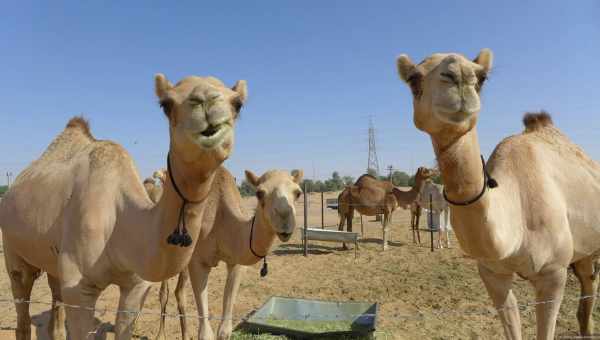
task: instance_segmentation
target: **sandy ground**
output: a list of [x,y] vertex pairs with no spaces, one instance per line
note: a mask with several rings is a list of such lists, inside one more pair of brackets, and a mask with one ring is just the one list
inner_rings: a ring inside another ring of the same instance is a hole
[[[452,236],[452,248],[430,252],[428,234],[422,233],[423,245],[413,245],[409,230],[410,212],[398,209],[393,216],[392,241],[389,251],[381,252],[381,225],[371,217],[365,217],[365,234],[360,244],[359,257],[355,259],[353,250],[343,252],[339,243],[312,242],[308,258],[303,256],[299,229],[288,244],[277,243],[268,259],[270,272],[266,279],[259,276],[260,264],[248,268],[241,285],[239,297],[234,312],[235,316],[242,317],[259,307],[272,295],[340,301],[367,301],[380,303],[377,339],[497,339],[502,337],[502,329],[477,273],[474,261],[464,256]],[[570,273],[557,327],[557,336],[575,335],[578,328],[576,318],[579,288],[574,276]],[[1,302],[12,297],[4,265],[0,265],[0,339],[13,339],[16,316],[13,303]],[[158,283],[149,294],[142,314],[135,327],[136,338],[153,338],[158,328],[158,316],[153,313],[159,312]],[[97,312],[96,317],[102,324],[101,329],[110,329],[115,316],[110,310],[116,309],[118,298],[117,286],[110,286],[100,297],[97,307],[107,312]],[[222,309],[221,300],[225,277],[225,266],[221,265],[211,273],[209,296],[211,313],[219,317]],[[45,325],[49,307],[43,304],[31,305],[33,332],[37,339],[46,339]],[[320,194],[310,194],[308,226],[321,227]],[[521,310],[524,339],[532,339],[535,333],[535,318],[533,306]],[[528,283],[518,278],[515,282],[515,292],[520,304],[534,302],[533,292]],[[51,302],[44,274],[34,285],[32,300]],[[167,319],[168,339],[180,339],[179,320]],[[338,219],[336,210],[325,209],[325,225],[335,229]],[[187,309],[190,315],[195,315],[195,305],[191,288],[185,290],[188,297]],[[175,298],[170,296],[168,313],[176,313]],[[191,333],[196,337],[197,321],[190,318]],[[301,222],[303,214],[303,202],[299,202],[296,210]],[[250,210],[255,204],[254,198],[247,198],[244,203]],[[360,231],[360,219],[356,216],[354,230]],[[594,315],[597,324],[600,315],[596,307]],[[337,197],[336,193],[326,193],[325,198]],[[110,332],[97,338],[113,338]],[[171,279],[170,286],[174,288],[176,279]],[[212,327],[216,331],[218,325],[215,321]]]

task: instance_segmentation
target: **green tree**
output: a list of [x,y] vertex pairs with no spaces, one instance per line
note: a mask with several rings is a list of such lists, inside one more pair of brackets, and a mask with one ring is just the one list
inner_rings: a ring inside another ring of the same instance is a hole
[[8,189],[8,186],[4,185],[5,186],[0,186],[0,196],[1,198]]
[[245,179],[244,179],[239,188],[240,193],[242,197],[252,196],[255,195],[256,191],[254,187]]
[[355,178],[351,176],[344,176],[343,175],[342,180],[345,186],[348,186],[354,184]]
[[368,169],[367,170],[367,174],[371,175],[372,176],[377,178],[377,171],[375,169],[371,168],[370,168]]
[[411,176],[406,173],[402,171],[394,171],[392,174],[392,183],[396,186],[408,186],[409,181],[411,177]]

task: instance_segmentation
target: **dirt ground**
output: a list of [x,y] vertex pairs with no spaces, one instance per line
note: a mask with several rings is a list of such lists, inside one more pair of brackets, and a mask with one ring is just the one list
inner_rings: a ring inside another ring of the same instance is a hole
[[[382,227],[371,217],[365,217],[365,234],[360,244],[359,257],[355,259],[353,250],[343,251],[338,243],[311,242],[309,256],[304,258],[300,236],[301,229],[297,230],[291,241],[285,244],[277,243],[268,259],[269,275],[263,279],[259,277],[260,264],[247,268],[233,315],[242,318],[259,307],[272,295],[338,301],[366,301],[380,303],[377,339],[497,339],[502,337],[502,329],[477,273],[474,261],[464,256],[452,235],[452,248],[431,252],[429,248],[429,235],[422,232],[422,245],[413,245],[409,230],[410,212],[399,209],[393,214],[391,244],[389,251],[381,252]],[[557,336],[576,335],[577,329],[576,314],[580,286],[571,272],[557,326]],[[0,265],[0,339],[13,339],[16,315],[13,304],[4,301],[11,298],[10,286],[4,265]],[[153,339],[158,327],[158,283],[148,295],[143,313],[138,320],[135,330],[136,337]],[[116,286],[110,286],[100,297],[97,307],[107,312],[96,312],[96,318],[102,323],[101,330],[109,329],[116,315],[109,311],[117,308],[118,291]],[[210,312],[220,317],[222,292],[225,280],[225,266],[221,265],[213,270],[209,284]],[[35,304],[30,307],[33,317],[33,332],[37,339],[47,338],[44,326],[48,315],[48,304]],[[309,194],[309,227],[321,227],[321,209],[320,194]],[[534,307],[526,307],[521,312],[524,339],[532,339],[535,333]],[[515,292],[520,304],[534,302],[533,292],[527,282],[516,277]],[[34,285],[32,300],[50,302],[50,294],[44,274]],[[180,339],[179,320],[167,318],[168,339]],[[325,209],[325,225],[329,228],[337,228],[338,217],[335,210]],[[195,315],[195,305],[191,288],[186,289],[188,299],[187,308],[190,315]],[[176,314],[175,298],[171,295],[167,312]],[[297,207],[298,221],[303,222],[303,202],[298,202]],[[191,333],[197,338],[197,320],[190,319]],[[244,204],[250,211],[255,205],[255,198],[246,198]],[[353,230],[360,231],[360,218],[356,216]],[[596,307],[593,317],[598,324],[599,314]],[[337,197],[337,193],[326,193],[325,198]],[[172,278],[169,286],[174,287],[176,279]],[[212,322],[215,333],[219,324]],[[98,338],[113,338],[109,331],[107,336]]]

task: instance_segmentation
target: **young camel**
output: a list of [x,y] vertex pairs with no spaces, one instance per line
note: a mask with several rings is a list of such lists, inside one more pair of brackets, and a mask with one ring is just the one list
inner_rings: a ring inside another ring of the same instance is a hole
[[[435,183],[429,178],[424,184],[418,198],[411,205],[411,226],[413,237],[413,243],[416,243],[417,240],[420,245],[420,234],[419,225],[422,208],[428,210],[432,209],[432,215],[440,217],[437,246],[440,250],[444,245],[448,248],[450,247],[449,234],[450,225],[449,216],[450,215],[449,206],[443,195],[443,186]],[[415,233],[417,237],[415,241]]]
[[492,66],[492,52],[485,48],[472,62],[459,54],[435,54],[415,66],[405,54],[396,60],[400,77],[411,86],[414,99],[414,122],[417,128],[430,135],[445,186],[445,196],[451,205],[451,220],[455,234],[463,251],[477,260],[481,278],[498,312],[508,339],[522,339],[519,312],[511,287],[515,273],[531,282],[536,292],[536,301],[552,301],[536,305],[537,339],[553,339],[557,316],[563,295],[568,265],[572,267],[581,284],[581,295],[588,297],[580,300],[577,315],[581,335],[586,336],[593,334],[592,312],[598,285],[598,272],[595,268],[600,249],[600,175],[600,165],[591,159],[554,126],[547,113],[527,114],[524,119],[525,132],[506,138],[496,147],[487,164],[483,166],[476,128],[480,107],[479,92]]
[[[435,173],[434,171],[420,166],[415,176],[415,183],[409,191],[403,191],[393,186],[392,182],[379,180],[370,175],[366,174],[358,178],[354,185],[350,186],[343,190],[338,197],[339,230],[343,231],[344,220],[346,220],[347,226],[347,231],[352,232],[352,221],[355,210],[364,215],[369,216],[380,214],[384,214],[383,223],[383,250],[388,249],[388,242],[389,232],[387,228],[393,212],[398,207],[408,208],[413,201],[417,198],[423,184],[426,179],[432,177]],[[345,242],[342,246],[347,249]]]
[[[72,339],[85,339],[96,331],[93,308],[99,295],[110,283],[120,286],[119,310],[140,310],[151,281],[161,281],[182,271],[189,261],[200,233],[205,201],[213,181],[215,171],[229,155],[233,146],[234,124],[247,93],[245,81],[239,81],[231,90],[214,78],[188,77],[174,86],[160,73],[155,79],[156,91],[169,122],[170,150],[166,161],[171,169],[160,201],[156,205],[150,201],[131,158],[124,148],[114,142],[95,140],[83,118],[73,118],[40,158],[23,171],[0,203],[0,218],[7,271],[10,277],[13,296],[16,300],[28,300],[37,273],[42,270],[47,272],[54,302],[60,300],[67,304],[79,306],[66,308],[67,325]],[[31,339],[29,305],[16,302],[17,318],[16,339]],[[117,339],[130,339],[136,317],[135,313],[117,313],[115,331]],[[59,337],[62,327],[54,321],[54,311],[59,308],[53,308],[50,333]]]
[[[222,261],[227,264],[228,274],[224,292],[222,319],[218,331],[217,339],[225,340],[230,338],[232,331],[232,314],[244,266],[256,264],[268,253],[276,237],[285,243],[289,240],[296,226],[295,209],[294,203],[301,195],[300,185],[303,175],[301,171],[295,171],[291,175],[286,171],[272,170],[267,172],[259,178],[250,171],[246,171],[246,180],[257,189],[258,206],[253,217],[245,216],[242,211],[241,196],[232,176],[224,167],[218,171],[213,188],[208,198],[209,202],[204,215],[202,237],[198,242],[190,263],[189,271],[184,271],[180,274],[175,291],[179,314],[185,315],[185,296],[183,290],[191,272],[192,283],[201,320],[198,339],[207,340],[215,338],[208,318],[207,284],[210,270]],[[159,294],[161,309],[165,314],[169,290],[167,281],[163,281]],[[185,317],[180,317],[182,339],[189,340]],[[157,338],[165,338],[164,329],[165,316],[161,317]]]

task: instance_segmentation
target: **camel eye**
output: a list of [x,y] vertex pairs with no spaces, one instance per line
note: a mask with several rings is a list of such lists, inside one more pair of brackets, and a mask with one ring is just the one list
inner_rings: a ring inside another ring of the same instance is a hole
[[232,105],[235,111],[239,113],[242,107],[242,102],[239,98],[235,98],[232,102]]
[[295,193],[295,198],[298,199],[300,198],[302,192],[300,190],[296,190]]
[[422,93],[422,88],[421,90],[422,84],[422,80],[423,76],[420,73],[416,72],[418,73],[413,73],[407,80],[408,83],[415,98],[418,99],[421,97]]
[[260,190],[256,191],[256,196],[259,200],[263,200],[265,196],[265,191],[263,190]]

